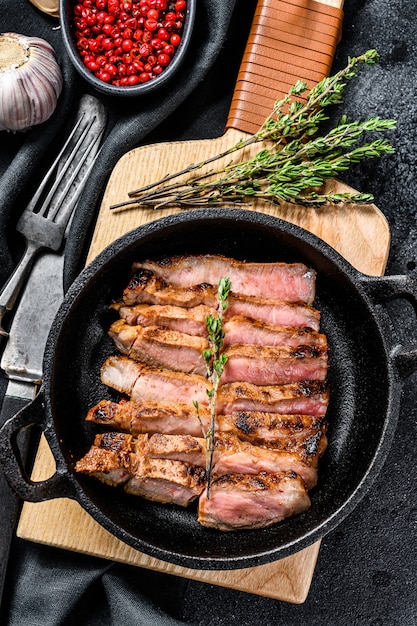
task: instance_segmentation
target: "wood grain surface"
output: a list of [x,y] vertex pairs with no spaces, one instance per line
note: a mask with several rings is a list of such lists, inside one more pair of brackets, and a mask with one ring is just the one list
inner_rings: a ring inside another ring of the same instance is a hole
[[[24,503],[17,535],[30,540],[167,573],[294,603],[302,603],[308,594],[320,546],[318,542],[291,556],[272,563],[251,568],[229,571],[193,570],[169,564],[136,551],[117,539],[102,528],[74,501],[60,499],[39,503]],[[111,174],[102,202],[88,256],[87,263],[116,238],[141,225],[164,216],[168,212],[132,209],[110,212],[111,205],[128,200],[128,191],[159,179],[167,174],[221,152],[236,143],[245,134],[240,128],[228,127],[223,136],[203,141],[174,142],[140,147],[129,152],[122,157]],[[257,202],[247,209],[271,214],[301,226],[322,238],[362,272],[371,275],[380,275],[384,273],[389,250],[390,234],[386,219],[376,205],[327,207],[320,209],[308,209],[287,204],[279,208]],[[54,461],[45,440],[41,440],[32,480],[42,480],[54,473]],[[315,6],[324,5],[341,8],[342,0],[327,0],[323,4],[311,0],[304,0],[303,4]],[[329,185],[339,191],[346,189],[340,182],[332,181]],[[268,4],[268,0],[264,0],[260,4]]]

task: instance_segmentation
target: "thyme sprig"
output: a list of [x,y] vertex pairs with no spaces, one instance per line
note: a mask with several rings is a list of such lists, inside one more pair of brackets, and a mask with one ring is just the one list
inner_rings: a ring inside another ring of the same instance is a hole
[[213,463],[213,457],[215,445],[214,439],[215,435],[216,419],[217,413],[216,409],[218,388],[220,380],[228,359],[227,354],[221,352],[225,335],[224,326],[224,312],[228,305],[228,299],[231,287],[231,282],[229,278],[224,277],[219,280],[217,293],[218,301],[218,310],[216,316],[210,314],[206,318],[206,324],[210,347],[203,351],[202,355],[204,359],[206,367],[207,377],[211,383],[211,387],[206,390],[209,401],[210,415],[210,425],[206,432],[199,414],[199,406],[197,401],[193,402],[199,420],[201,425],[206,442],[207,457],[206,462],[207,486],[207,498],[209,498]]
[[[371,203],[374,197],[367,193],[336,193],[322,190],[325,182],[348,170],[350,166],[367,159],[380,157],[394,152],[394,148],[385,139],[374,139],[365,143],[363,137],[368,133],[379,133],[394,129],[397,121],[374,116],[364,121],[350,121],[344,114],[336,126],[322,135],[318,134],[324,122],[329,119],[327,107],[341,104],[347,82],[357,76],[360,64],[373,65],[378,62],[379,56],[376,50],[369,50],[362,55],[348,59],[347,66],[332,76],[324,78],[308,92],[305,81],[297,81],[284,98],[276,101],[272,111],[256,133],[239,141],[233,146],[221,153],[166,176],[162,179],[130,192],[130,200],[109,207],[115,209],[136,206],[156,209],[176,207],[183,209],[247,203],[251,200],[258,199],[279,205],[282,201],[316,207],[328,203]],[[251,158],[232,159],[236,153],[261,142],[267,145]],[[207,166],[231,156],[228,164],[207,170]]]

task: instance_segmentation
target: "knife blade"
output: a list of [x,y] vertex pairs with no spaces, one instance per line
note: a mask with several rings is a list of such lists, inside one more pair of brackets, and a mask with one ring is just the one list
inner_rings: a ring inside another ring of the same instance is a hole
[[[1,361],[1,367],[7,375],[8,382],[0,414],[0,424],[2,424],[34,399],[42,380],[42,365],[43,353],[50,327],[63,298],[63,270],[64,254],[56,255],[45,253],[36,259],[12,323],[9,336]],[[0,509],[0,526],[2,530],[0,545],[0,602],[2,596],[10,547],[20,510],[20,502],[8,486],[2,472],[0,472],[0,492],[2,496],[2,505]],[[27,466],[30,437],[30,433],[25,433],[19,444],[23,464]],[[48,306],[39,307],[40,301],[47,302]],[[53,280],[51,280],[51,267],[52,263],[54,267]]]
[[[48,335],[54,318],[64,297],[63,276],[65,245],[59,253],[43,251],[35,260],[11,322],[8,338],[1,360],[0,365],[8,380],[7,386],[0,413],[0,426],[34,399],[42,381],[43,369],[43,357]],[[9,487],[3,474],[0,469],[0,489],[2,504],[0,508],[0,527],[2,531],[0,538],[0,604],[2,600],[11,543],[21,507],[21,504]],[[94,118],[86,141],[93,135],[97,140],[72,187],[68,199],[83,185],[97,155],[100,142],[104,132],[107,118],[105,109],[101,102],[92,96],[86,95],[81,98],[76,118],[83,114]],[[18,441],[22,461],[28,472],[28,451],[32,448],[31,433],[21,433]],[[64,152],[57,173],[68,156]],[[61,187],[65,186],[67,178],[71,172],[62,180]]]

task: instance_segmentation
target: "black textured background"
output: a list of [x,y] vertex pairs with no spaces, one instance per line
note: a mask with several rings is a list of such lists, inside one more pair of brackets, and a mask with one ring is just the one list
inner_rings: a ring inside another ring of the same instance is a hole
[[[413,626],[417,624],[417,525],[416,450],[417,444],[416,375],[410,376],[404,385],[399,423],[390,454],[377,481],[359,506],[337,529],[324,538],[308,599],[303,605],[298,606],[98,560],[18,540],[14,542],[5,598],[0,622],[6,626],[99,625],[151,625],[192,624],[196,626],[308,625],[317,626]],[[381,56],[380,64],[349,85],[342,111],[352,118],[363,118],[374,114],[397,119],[398,125],[391,138],[396,147],[396,155],[353,168],[342,180],[359,190],[374,193],[377,204],[390,222],[392,241],[386,274],[416,274],[416,186],[415,177],[417,105],[415,96],[417,81],[416,13],[414,0],[346,0],[343,36],[335,57],[334,70],[345,65],[346,58],[376,47]],[[235,77],[255,4],[254,0],[201,0],[193,51],[181,82],[161,93],[157,102],[130,104],[109,101],[110,129],[105,150],[73,226],[70,254],[66,269],[66,281],[69,285],[82,263],[83,245],[108,173],[123,151],[148,141],[213,137],[223,132]],[[54,119],[25,136],[0,135],[0,283],[5,279],[17,258],[21,247],[12,229],[22,203],[38,180],[40,165],[84,88],[78,81],[61,48],[56,22],[43,17],[24,0],[0,0],[0,31],[12,30],[45,37],[56,47],[67,83]],[[392,307],[392,314],[404,342],[416,343],[415,315],[410,306],[402,303]],[[0,394],[4,393],[5,381],[0,379]]]

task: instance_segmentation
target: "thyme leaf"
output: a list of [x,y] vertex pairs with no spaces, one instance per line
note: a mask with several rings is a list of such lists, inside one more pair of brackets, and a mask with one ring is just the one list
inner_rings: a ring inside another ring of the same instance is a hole
[[[283,98],[274,103],[273,109],[258,131],[221,153],[166,176],[162,179],[130,192],[130,200],[109,207],[115,209],[139,207],[157,209],[176,207],[185,209],[238,204],[243,206],[255,198],[278,205],[283,202],[316,207],[331,203],[371,203],[374,197],[367,193],[345,193],[323,192],[324,183],[366,159],[377,158],[394,153],[394,147],[384,139],[364,140],[365,135],[390,131],[396,127],[396,121],[373,116],[364,121],[350,120],[344,114],[334,128],[319,135],[324,122],[329,119],[328,107],[341,104],[347,82],[356,77],[361,64],[374,65],[379,61],[377,50],[369,50],[360,56],[348,58],[347,66],[332,76],[324,78],[309,91],[304,81],[297,81]],[[259,143],[267,145],[249,158],[243,154],[243,150]],[[212,164],[230,157],[228,164],[206,169]]]

